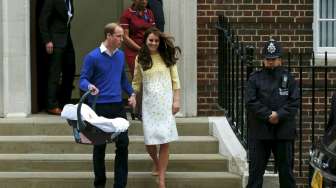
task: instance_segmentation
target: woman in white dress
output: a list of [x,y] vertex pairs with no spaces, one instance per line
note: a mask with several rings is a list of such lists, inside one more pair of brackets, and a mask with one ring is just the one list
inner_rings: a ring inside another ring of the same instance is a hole
[[[142,109],[142,115],[144,135],[144,139],[147,151],[154,162],[152,175],[158,175],[159,176],[158,180],[159,188],[165,188],[165,174],[167,167],[169,156],[169,143],[178,139],[175,117],[173,116],[179,111],[180,105],[179,97],[180,89],[180,84],[178,76],[176,63],[178,59],[177,57],[180,53],[180,48],[173,45],[173,38],[161,32],[156,28],[150,28],[145,32],[144,39],[144,44],[135,60],[135,70],[132,84],[135,91],[139,93],[141,85],[143,90]],[[156,145],[159,145],[159,151],[157,151]]]

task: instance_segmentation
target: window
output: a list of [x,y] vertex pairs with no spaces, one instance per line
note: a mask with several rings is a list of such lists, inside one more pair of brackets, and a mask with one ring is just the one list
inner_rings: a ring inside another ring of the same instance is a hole
[[317,56],[324,56],[324,54],[327,50],[329,58],[330,57],[335,57],[336,59],[336,1],[334,0],[314,0],[314,52],[315,50]]

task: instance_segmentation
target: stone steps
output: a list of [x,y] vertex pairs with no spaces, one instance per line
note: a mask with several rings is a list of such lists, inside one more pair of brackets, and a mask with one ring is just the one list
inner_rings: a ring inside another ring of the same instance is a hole
[[[88,145],[76,144],[72,136],[42,136],[36,135],[34,136],[0,136],[0,154],[28,153],[46,153],[44,154],[53,153],[92,153],[92,146]],[[177,154],[186,153],[184,154],[201,153],[207,154],[214,153],[218,153],[218,144],[217,140],[213,137],[209,136],[180,136],[178,141],[170,143],[170,152]],[[146,153],[145,149],[143,136],[129,136],[130,141],[129,146],[129,153]],[[110,144],[107,148],[107,153],[113,153],[114,149],[114,144]]]
[[[0,136],[17,136],[38,135],[63,136],[72,134],[72,129],[67,125],[66,121],[56,116],[44,115],[46,116],[38,116],[34,118],[20,119],[13,118],[13,119],[0,119]],[[179,135],[184,136],[209,136],[209,123],[199,118],[189,120],[177,118],[177,127]],[[140,121],[130,121],[129,135],[143,135],[143,129]]]
[[[0,154],[0,171],[7,172],[13,172],[17,171],[22,172],[69,172],[92,171],[92,154]],[[218,154],[170,154],[170,159],[168,169],[168,171],[179,172],[183,172],[187,171],[194,172],[221,172],[228,171],[228,158]],[[152,162],[150,159],[148,154],[129,154],[129,171],[134,172],[150,172],[152,168]],[[106,154],[106,166],[108,171],[113,171],[114,161],[115,154]]]
[[[21,119],[11,118],[0,119],[0,188],[93,188],[92,155],[92,146],[88,145],[76,144],[72,135],[72,131],[65,121],[56,116],[45,115],[43,114]],[[231,158],[220,155],[218,141],[215,137],[209,135],[209,124],[207,118],[177,118],[177,127],[180,135],[179,140],[170,144],[170,158],[167,173],[167,188],[220,188],[224,187],[237,188],[242,188],[242,177],[229,172],[230,162]],[[129,136],[130,140],[129,147],[129,172],[127,188],[157,188],[156,177],[151,176],[152,162],[145,149],[141,123],[138,121],[130,121]],[[115,148],[114,144],[109,144],[107,148],[106,163],[108,181],[106,187],[112,187],[113,181],[114,152]]]
[[[0,172],[0,187],[3,188],[66,188],[92,188],[93,176],[93,172]],[[166,178],[167,188],[219,188],[224,187],[233,188],[237,188],[241,187],[241,177],[232,173],[222,172],[167,172]],[[129,172],[127,188],[157,188],[156,177],[152,176],[149,172]],[[112,187],[113,183],[113,173],[108,171],[107,176],[108,179],[106,187]]]

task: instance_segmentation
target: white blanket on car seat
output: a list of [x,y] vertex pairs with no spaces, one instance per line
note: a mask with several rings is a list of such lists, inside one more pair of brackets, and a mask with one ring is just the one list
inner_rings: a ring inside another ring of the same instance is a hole
[[[118,118],[110,119],[100,116],[97,115],[88,105],[84,104],[82,104],[81,109],[82,120],[84,121],[84,120],[88,122],[92,125],[102,130],[102,131],[110,133],[111,132],[124,132],[128,129],[129,125],[129,123],[126,119],[122,118]],[[72,120],[77,120],[77,105],[70,104],[66,104],[63,109],[61,115],[62,118]]]

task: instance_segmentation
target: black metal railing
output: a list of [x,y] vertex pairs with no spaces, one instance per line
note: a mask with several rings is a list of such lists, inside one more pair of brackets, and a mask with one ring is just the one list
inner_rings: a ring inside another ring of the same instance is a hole
[[220,16],[216,27],[218,31],[218,104],[221,109],[223,109],[226,116],[232,128],[244,147],[247,147],[247,135],[246,116],[244,102],[246,75],[250,73],[253,69],[249,65],[253,64],[254,52],[254,48],[250,46],[245,46],[241,43],[239,41],[238,37],[234,35],[234,33],[224,16]]
[[[302,177],[303,166],[308,166],[309,154],[309,149],[314,149],[316,142],[324,133],[324,125],[326,125],[328,117],[329,101],[332,92],[336,90],[333,84],[336,80],[332,80],[332,76],[336,77],[336,66],[329,66],[326,52],[324,62],[315,63],[314,53],[304,54],[295,54],[287,53],[283,58],[283,63],[295,77],[299,84],[300,94],[300,105],[297,117],[297,128],[298,138],[295,143],[295,154],[294,159],[298,161],[296,169],[299,173],[299,176]],[[235,35],[226,18],[220,15],[216,28],[218,32],[218,105],[224,112],[233,130],[244,147],[247,149],[247,142],[248,122],[246,121],[245,100],[244,94],[245,90],[246,82],[250,73],[255,70],[262,68],[260,61],[255,58],[255,48],[250,46],[244,46]],[[304,147],[303,142],[309,143],[308,150],[306,143]]]

